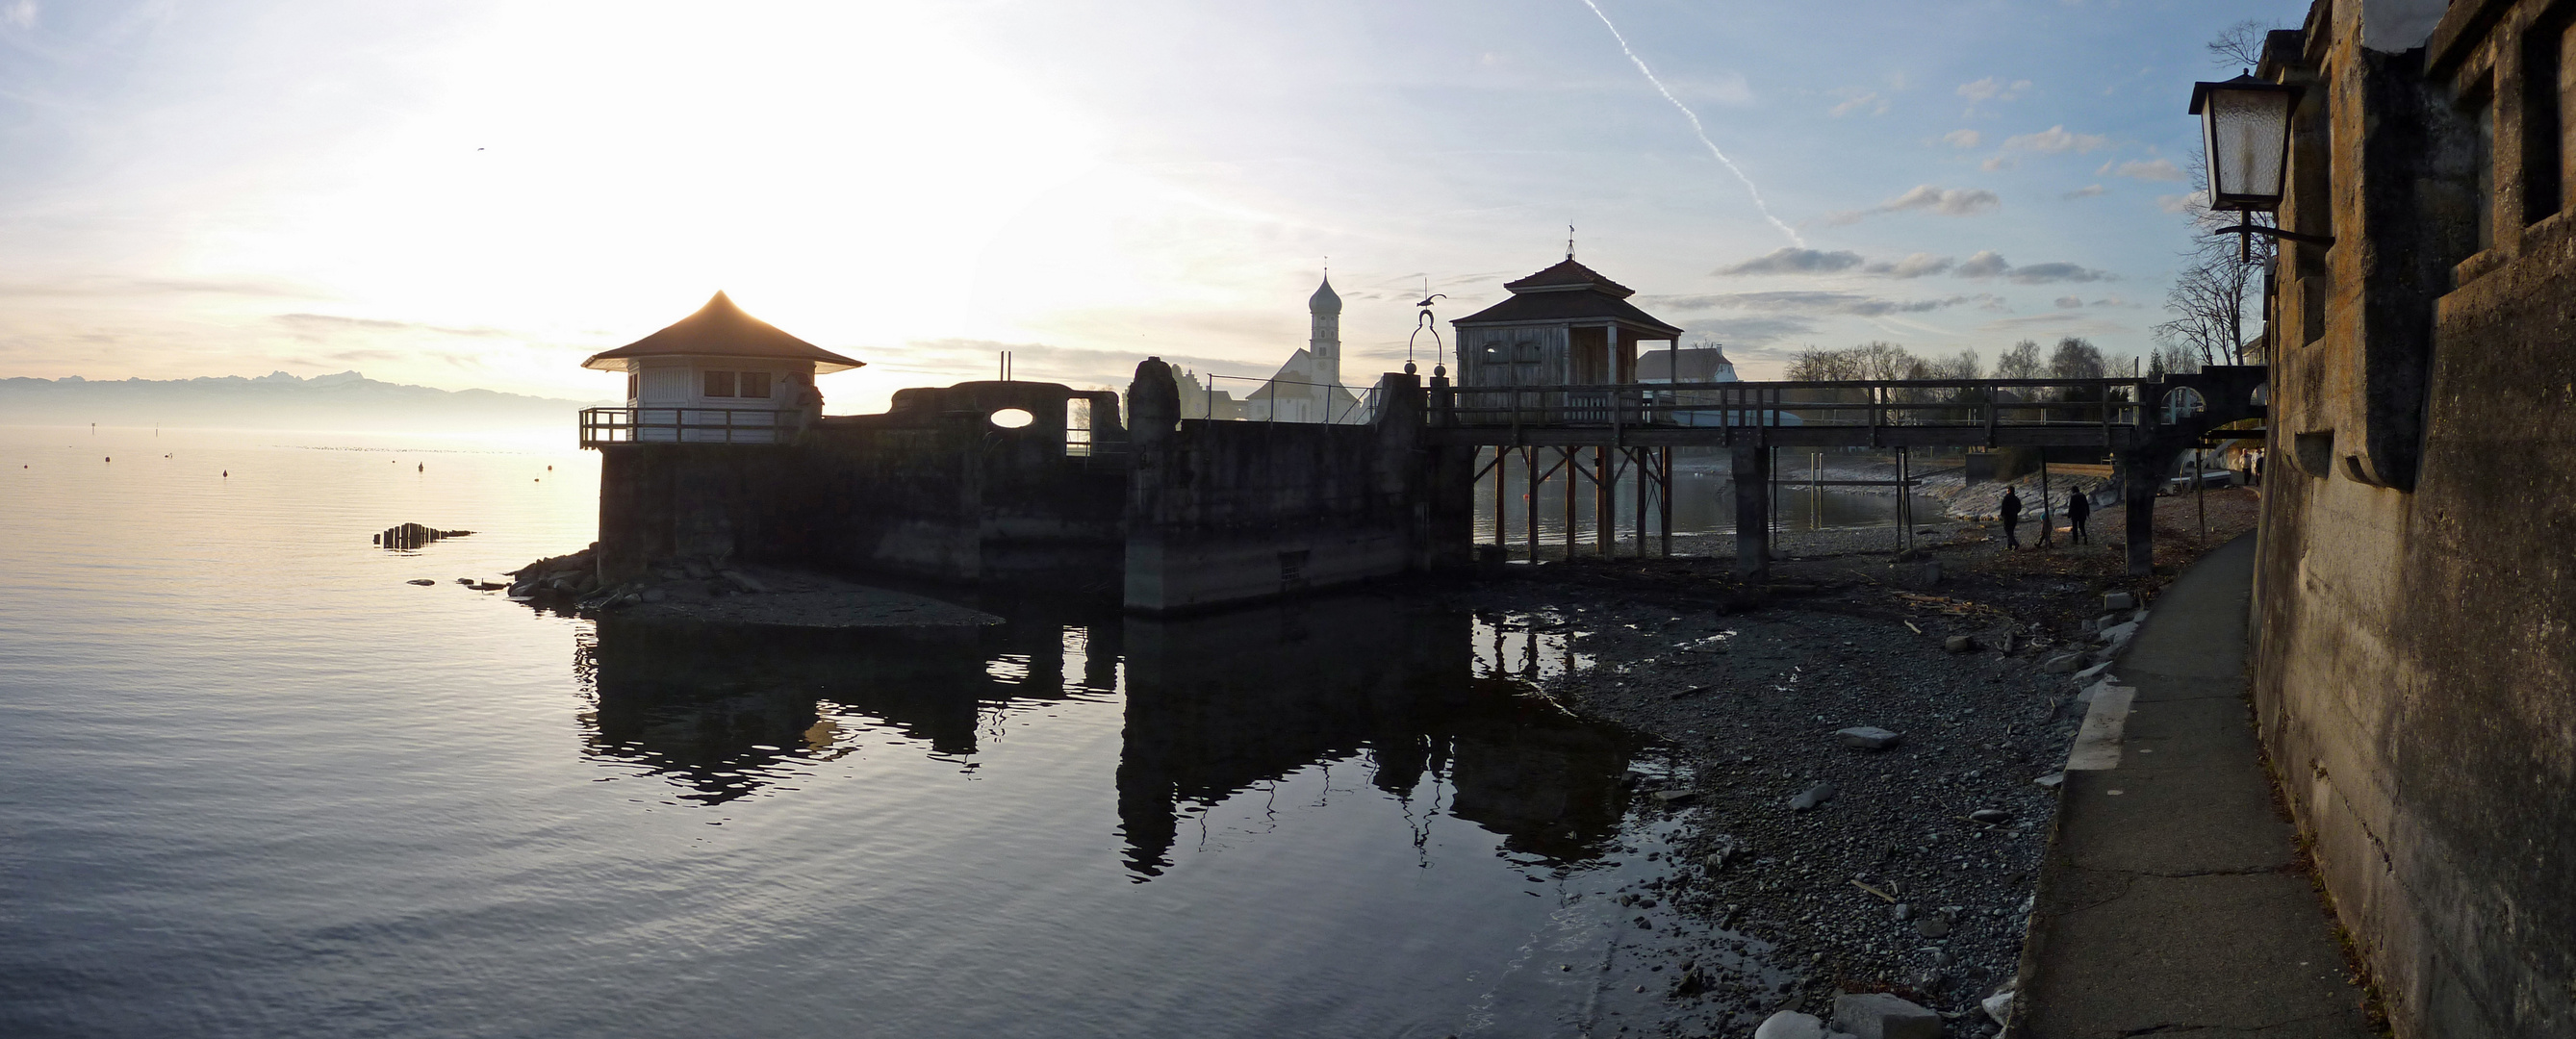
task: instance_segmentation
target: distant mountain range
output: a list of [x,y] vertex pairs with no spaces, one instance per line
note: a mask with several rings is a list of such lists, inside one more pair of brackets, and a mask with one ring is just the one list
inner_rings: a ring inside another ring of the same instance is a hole
[[573,426],[579,408],[619,403],[552,399],[474,389],[451,391],[371,380],[354,371],[303,379],[281,371],[257,378],[234,376],[171,380],[90,381],[77,376],[55,379],[0,378],[0,425],[98,425],[196,428],[387,430],[470,432],[498,427]]

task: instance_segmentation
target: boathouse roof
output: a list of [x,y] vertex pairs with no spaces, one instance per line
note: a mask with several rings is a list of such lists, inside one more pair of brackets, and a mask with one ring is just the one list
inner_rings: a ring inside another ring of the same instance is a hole
[[1452,322],[1458,326],[1533,323],[1613,321],[1657,332],[1668,338],[1679,336],[1683,330],[1655,318],[1625,300],[1635,292],[1570,259],[1504,285],[1513,295],[1493,306]]
[[719,290],[699,311],[633,343],[594,355],[584,362],[584,368],[612,371],[625,371],[625,361],[635,358],[673,356],[707,356],[813,361],[817,375],[862,367],[866,363],[822,349],[747,314]]

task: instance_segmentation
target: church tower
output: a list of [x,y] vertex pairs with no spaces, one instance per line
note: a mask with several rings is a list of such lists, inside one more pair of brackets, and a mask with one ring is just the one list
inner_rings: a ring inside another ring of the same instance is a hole
[[1330,285],[1328,274],[1309,301],[1311,328],[1309,351],[1314,363],[1313,375],[1316,382],[1329,386],[1340,384],[1340,355],[1339,318],[1342,307],[1341,300]]

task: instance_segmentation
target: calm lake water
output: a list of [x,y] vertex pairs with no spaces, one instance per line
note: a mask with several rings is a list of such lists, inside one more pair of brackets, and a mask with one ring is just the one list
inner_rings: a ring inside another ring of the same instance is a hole
[[[1640,933],[1602,892],[1651,874],[1670,821],[1629,803],[1622,776],[1661,768],[1650,748],[1526,694],[1528,674],[1569,665],[1562,636],[1369,594],[1165,624],[1026,606],[1004,630],[966,641],[657,630],[546,613],[457,586],[593,538],[597,457],[569,448],[311,434],[0,428],[0,1021],[2,1036],[1333,1036],[1562,1035],[1644,997],[1605,991],[1598,968]],[[370,546],[372,532],[405,521],[478,532],[407,553]]]

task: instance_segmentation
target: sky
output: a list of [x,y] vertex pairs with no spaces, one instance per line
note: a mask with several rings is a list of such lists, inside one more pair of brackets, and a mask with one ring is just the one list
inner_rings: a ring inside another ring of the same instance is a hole
[[1119,388],[1147,354],[1216,375],[1262,378],[1306,341],[1305,301],[1326,267],[1344,300],[1345,381],[1360,383],[1434,349],[1411,304],[1435,290],[1442,324],[1504,297],[1501,283],[1556,263],[1567,247],[1697,344],[1721,343],[1746,378],[1775,377],[1796,350],[1884,340],[1938,356],[2082,334],[2115,355],[2143,353],[2192,230],[2178,209],[2198,127],[2184,111],[2193,80],[2227,78],[2201,44],[2247,17],[2295,27],[2306,5],[2268,0],[1780,3],[1725,0],[953,0],[944,3],[358,2],[351,0],[0,0],[0,377],[157,378],[360,371],[377,380],[593,399],[623,392],[580,360],[654,332],[723,290],[755,316],[870,366],[822,380],[835,414],[878,407],[895,388],[990,377],[1007,348],[1019,377]]

